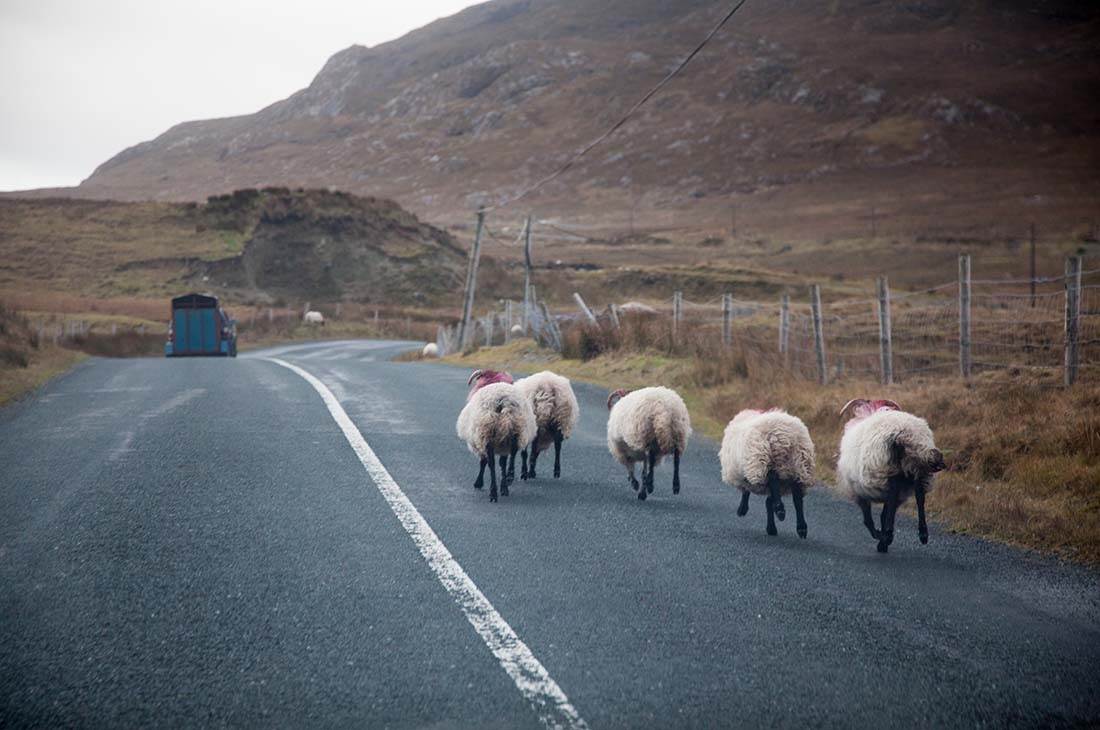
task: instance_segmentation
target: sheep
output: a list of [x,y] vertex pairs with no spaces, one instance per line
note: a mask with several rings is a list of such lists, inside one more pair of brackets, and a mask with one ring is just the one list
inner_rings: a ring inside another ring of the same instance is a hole
[[[654,469],[663,457],[672,454],[674,466],[672,489],[674,495],[680,492],[679,462],[692,432],[689,413],[681,397],[673,390],[662,387],[647,387],[632,392],[622,389],[614,391],[609,395],[607,403],[610,412],[607,429],[608,447],[613,456],[627,468],[630,484],[638,494],[638,500],[644,500],[654,489]],[[643,461],[643,484],[641,489],[634,473],[634,463]]]
[[303,319],[303,323],[307,325],[315,325],[324,326],[325,324],[324,318],[321,312],[312,310],[305,312]]
[[536,464],[539,453],[553,443],[555,452],[553,477],[560,478],[560,458],[562,442],[570,436],[579,416],[579,406],[569,380],[550,371],[542,371],[520,380],[517,385],[530,403],[536,418],[537,432],[530,444],[531,457],[528,463],[528,448],[525,443],[522,453],[521,479],[534,479],[536,475]]
[[[851,414],[841,441],[837,467],[837,492],[857,503],[862,512],[864,524],[873,538],[878,540],[877,551],[885,554],[893,540],[896,510],[911,496],[915,494],[918,512],[918,534],[921,544],[928,544],[928,531],[925,514],[925,495],[933,486],[934,474],[945,468],[943,455],[935,445],[932,431],[925,420],[902,410],[896,402],[889,400],[852,399],[843,407],[841,417]],[[876,529],[871,512],[871,502],[883,503],[880,529]]]
[[437,358],[439,355],[439,349],[436,343],[427,343],[423,348],[421,354],[422,358]]
[[495,455],[500,454],[501,485],[500,494],[509,496],[509,486],[514,479],[515,456],[520,446],[528,444],[536,433],[535,415],[528,401],[508,373],[489,370],[475,370],[468,379],[468,385],[472,386],[456,424],[456,434],[465,441],[471,453],[480,457],[480,468],[474,487],[479,490],[484,486],[484,471],[488,464],[490,475],[490,502],[498,502]]
[[800,419],[781,410],[773,409],[765,411],[749,409],[740,411],[726,426],[719,452],[722,481],[743,491],[736,515],[747,515],[750,494],[766,495],[767,534],[774,536],[777,532],[774,519],[785,520],[782,494],[790,494],[795,508],[797,535],[805,539],[808,531],[803,509],[803,495],[814,483],[815,450],[807,428]]
[[524,336],[525,332],[523,327],[518,324],[514,324],[510,329],[510,334],[512,338]]

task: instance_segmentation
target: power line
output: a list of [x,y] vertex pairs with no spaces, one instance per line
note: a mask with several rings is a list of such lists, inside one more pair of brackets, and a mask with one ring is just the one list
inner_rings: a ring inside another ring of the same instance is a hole
[[516,195],[496,205],[482,208],[487,212],[508,206],[526,197],[563,174],[585,155],[608,138],[628,121],[633,114],[683,70],[694,57],[700,53],[719,31],[748,0],[739,0],[725,16],[721,19],[701,42],[668,74],[639,100],[609,129],[576,153],[559,168]]

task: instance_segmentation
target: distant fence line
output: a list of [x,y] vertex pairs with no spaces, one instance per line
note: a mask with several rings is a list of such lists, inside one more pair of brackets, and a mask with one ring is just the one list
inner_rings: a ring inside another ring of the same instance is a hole
[[[709,338],[722,346],[771,353],[780,366],[796,376],[824,383],[849,377],[875,378],[886,384],[921,374],[968,377],[984,371],[1023,368],[1061,369],[1064,384],[1072,384],[1087,372],[1095,379],[1100,363],[1100,268],[1086,269],[1080,257],[1068,258],[1063,276],[996,281],[972,276],[970,255],[959,257],[959,279],[917,291],[901,293],[891,292],[886,276],[877,280],[875,297],[822,302],[820,288],[813,284],[800,295],[794,289],[771,302],[739,300],[731,293],[703,302],[686,301],[681,292],[672,292],[668,309],[633,306],[622,312],[615,303],[596,310],[576,294],[577,311],[552,313],[547,305],[529,292],[529,307],[507,300],[473,321],[472,344],[489,345],[510,342],[514,325],[544,346],[562,351],[563,329],[591,326],[618,330],[621,316],[642,317],[666,323],[672,348],[689,332],[694,337]],[[456,326],[438,328],[437,344],[444,354],[459,350]]]

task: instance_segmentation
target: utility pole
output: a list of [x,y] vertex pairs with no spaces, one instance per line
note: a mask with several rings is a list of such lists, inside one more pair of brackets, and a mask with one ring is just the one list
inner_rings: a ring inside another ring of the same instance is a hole
[[484,226],[485,212],[482,208],[477,213],[477,221],[474,244],[471,250],[462,317],[459,335],[459,348],[464,350],[469,341],[471,318],[476,289],[476,278],[479,261],[481,241]]
[[524,248],[525,266],[524,293],[523,320],[523,327],[525,335],[529,333],[529,325],[531,306],[531,271],[532,267],[531,254],[531,235],[532,217],[529,213],[527,217],[525,227],[525,244]]

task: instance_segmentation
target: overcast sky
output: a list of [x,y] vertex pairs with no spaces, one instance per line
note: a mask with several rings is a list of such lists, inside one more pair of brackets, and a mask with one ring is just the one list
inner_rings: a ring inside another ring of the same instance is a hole
[[251,113],[306,86],[330,55],[353,44],[376,45],[475,3],[471,0],[299,0],[0,0],[0,190],[76,185],[99,164],[131,144],[150,139],[180,121]]

